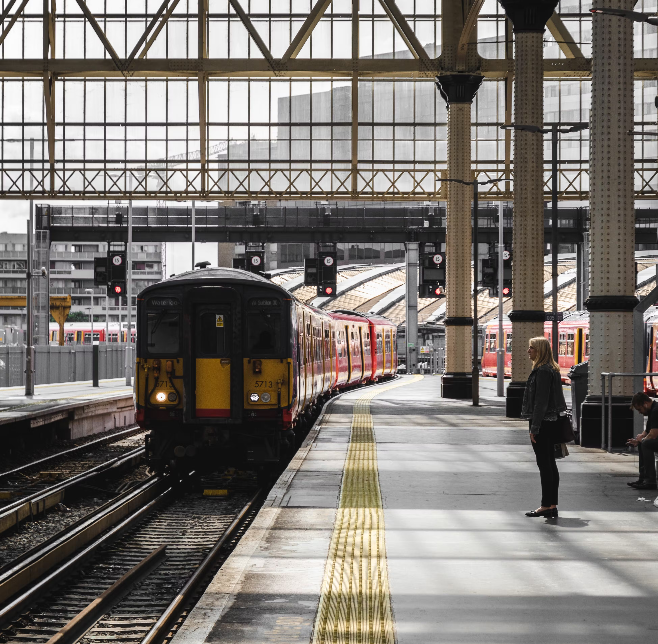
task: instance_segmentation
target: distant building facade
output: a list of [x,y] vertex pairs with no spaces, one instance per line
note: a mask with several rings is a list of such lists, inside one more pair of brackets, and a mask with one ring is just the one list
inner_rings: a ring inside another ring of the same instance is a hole
[[[50,295],[72,295],[71,313],[79,312],[88,316],[91,308],[95,322],[104,323],[107,317],[109,323],[119,322],[120,306],[119,298],[106,297],[106,287],[94,286],[93,274],[94,258],[105,256],[107,252],[107,243],[67,242],[53,242],[50,247],[48,273]],[[0,233],[0,295],[26,295],[27,234]],[[135,296],[149,285],[161,281],[163,261],[163,243],[132,243],[132,279],[133,321],[135,317]],[[0,302],[0,329],[26,329],[26,314],[25,309],[3,307]],[[121,306],[121,318],[125,322],[126,306]]]

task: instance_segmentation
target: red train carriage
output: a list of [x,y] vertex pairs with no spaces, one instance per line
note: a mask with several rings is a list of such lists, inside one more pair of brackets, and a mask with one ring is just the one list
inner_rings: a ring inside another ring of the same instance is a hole
[[[577,312],[566,317],[558,326],[558,352],[557,361],[560,367],[561,375],[564,382],[568,381],[568,373],[573,365],[589,360],[589,317],[587,312]],[[498,320],[495,320],[484,326],[484,344],[482,360],[482,373],[486,376],[497,376],[497,351],[500,345]],[[508,318],[504,318],[502,341],[505,347],[505,377],[511,377],[511,351],[512,325]],[[544,336],[552,343],[552,322],[546,322],[544,328]]]

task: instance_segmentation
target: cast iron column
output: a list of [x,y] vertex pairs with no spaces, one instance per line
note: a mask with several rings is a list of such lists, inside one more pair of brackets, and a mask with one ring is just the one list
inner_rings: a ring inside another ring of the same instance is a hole
[[[472,242],[471,204],[472,187],[450,181],[447,185],[446,261],[446,361],[445,372],[442,378],[442,398],[467,399],[472,398],[472,346],[471,260]],[[450,74],[437,77],[437,86],[447,104],[448,118],[447,177],[468,182],[473,181],[471,165],[471,104],[482,81],[482,76],[474,74]]]
[[[506,412],[507,417],[519,417],[527,378],[532,368],[527,355],[528,342],[532,337],[543,336],[545,319],[543,286],[544,276],[543,138],[540,133],[516,130],[514,134],[514,207],[513,230],[513,309],[508,316],[512,322],[512,379],[507,391]],[[514,27],[515,39],[515,66],[514,123],[518,125],[532,125],[543,128],[543,35],[546,24],[558,4],[558,0],[499,0]]]
[[407,374],[413,374],[417,372],[418,356],[418,280],[419,256],[419,242],[408,242],[405,244],[406,258],[406,314],[405,318],[406,332],[405,336],[406,344],[406,362]]
[[[638,301],[635,296],[634,245],[634,211],[633,180],[634,160],[633,137],[627,133],[633,128],[634,113],[633,94],[633,25],[629,19],[594,13],[592,35],[593,49],[590,164],[590,248],[589,295],[585,304],[590,313],[589,391],[582,409],[582,440],[584,444],[599,446],[600,441],[601,387],[601,372],[631,372],[633,368],[633,309]],[[633,414],[628,408],[633,389],[633,378],[616,378],[613,382],[613,446],[620,446],[633,434]],[[634,8],[634,0],[598,0],[597,7],[630,10]]]

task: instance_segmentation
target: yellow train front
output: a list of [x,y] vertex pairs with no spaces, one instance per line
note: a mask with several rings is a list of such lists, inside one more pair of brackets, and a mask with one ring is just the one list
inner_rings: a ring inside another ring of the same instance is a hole
[[[266,470],[286,460],[295,448],[295,429],[300,429],[307,410],[301,407],[297,390],[299,377],[297,361],[297,304],[288,292],[259,276],[239,270],[218,268],[184,273],[147,288],[139,295],[137,310],[138,331],[135,388],[137,423],[150,431],[147,441],[149,464],[157,470],[228,465]],[[316,405],[328,390],[316,390]]]

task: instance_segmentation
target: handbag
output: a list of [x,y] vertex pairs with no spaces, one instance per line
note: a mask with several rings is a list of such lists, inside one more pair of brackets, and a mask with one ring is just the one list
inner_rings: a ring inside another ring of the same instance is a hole
[[573,431],[571,420],[567,414],[563,416],[559,416],[556,423],[554,440],[556,444],[565,443],[565,444],[570,442],[575,441],[575,435]]

